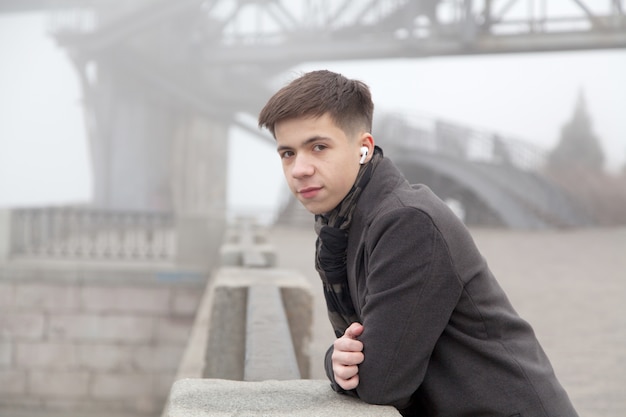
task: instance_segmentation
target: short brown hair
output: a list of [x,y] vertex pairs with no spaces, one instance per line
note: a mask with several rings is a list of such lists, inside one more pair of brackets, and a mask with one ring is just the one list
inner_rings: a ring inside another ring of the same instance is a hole
[[340,74],[325,70],[319,70],[306,73],[282,88],[271,97],[260,113],[258,121],[260,127],[266,127],[275,138],[275,126],[278,122],[289,119],[303,117],[320,117],[328,113],[332,120],[348,135],[357,133],[361,128],[370,133],[372,126],[373,111],[374,107],[369,87],[361,81],[349,79]]

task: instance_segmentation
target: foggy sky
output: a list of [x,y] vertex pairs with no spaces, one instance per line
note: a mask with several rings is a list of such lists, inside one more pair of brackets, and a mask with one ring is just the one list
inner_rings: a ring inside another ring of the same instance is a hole
[[[413,112],[442,118],[525,140],[549,149],[558,141],[561,127],[572,117],[577,96],[584,93],[595,132],[602,142],[609,168],[615,170],[623,164],[626,154],[626,82],[626,50],[456,57],[325,63],[310,63],[292,70],[272,82],[279,87],[302,71],[326,68],[363,81],[370,85],[377,110]],[[45,33],[45,18],[41,16],[21,16],[0,15],[0,156],[0,205],[34,205],[89,200],[91,191],[91,182],[80,91],[74,71],[65,55]],[[250,207],[272,209],[285,189],[279,161],[274,148],[234,128],[230,140],[228,206],[237,208]]]

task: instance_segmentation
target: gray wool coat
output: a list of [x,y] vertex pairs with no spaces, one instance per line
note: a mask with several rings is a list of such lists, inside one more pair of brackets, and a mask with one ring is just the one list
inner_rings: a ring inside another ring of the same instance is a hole
[[[443,416],[447,417],[478,416],[541,416],[564,417],[577,415],[566,393],[558,381],[551,365],[529,324],[519,317],[489,269],[464,224],[425,186],[411,186],[388,158],[384,158],[357,203],[349,233],[347,264],[350,293],[364,330],[359,338],[364,346],[364,361],[359,367],[359,386],[349,393],[369,403],[393,405],[405,416]],[[326,354],[325,369],[334,389],[343,392],[334,381],[331,361],[332,345]]]

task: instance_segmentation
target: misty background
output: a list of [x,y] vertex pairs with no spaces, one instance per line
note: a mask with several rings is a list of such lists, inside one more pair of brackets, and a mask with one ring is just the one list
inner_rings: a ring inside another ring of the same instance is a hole
[[[605,168],[610,172],[620,172],[626,158],[626,50],[596,50],[596,51],[451,57],[310,63],[292,69],[271,82],[277,89],[303,71],[326,68],[366,82],[371,88],[377,111],[396,111],[439,118],[474,127],[492,131],[538,145],[547,151],[558,143],[562,127],[572,118],[578,98],[583,95],[594,131],[605,154]],[[92,195],[92,179],[80,87],[67,55],[48,34],[48,23],[45,13],[4,13],[0,18],[0,206],[33,206],[89,202]],[[229,138],[228,183],[228,208],[232,211],[274,212],[287,193],[279,163],[272,143],[261,140],[236,127],[231,127]]]
[[[485,259],[521,316],[530,322],[581,416],[616,417],[625,416],[626,256],[626,0],[388,0],[361,2],[348,0],[132,0],[0,0],[0,415],[8,417],[161,417],[172,385],[185,371],[209,379],[207,359],[232,369],[231,354],[243,358],[243,333],[222,320],[212,326],[206,316],[238,315],[249,309],[224,297],[208,297],[211,285],[227,278],[229,269],[267,285],[268,274],[310,289],[311,303],[298,299],[281,304],[300,307],[312,320],[295,320],[310,362],[310,378],[324,380],[323,356],[334,339],[318,275],[313,264],[315,235],[311,215],[289,196],[272,137],[256,128],[255,114],[274,91],[305,71],[328,68],[370,85],[377,110],[373,135],[411,182],[425,182],[447,202],[454,201]],[[393,59],[347,60],[351,57],[423,55],[432,53],[462,55]],[[502,54],[501,50],[561,49],[592,48],[584,51]],[[208,335],[228,346],[223,351],[209,354]],[[310,62],[311,56],[346,58],[342,61]],[[249,23],[270,20],[273,28]],[[262,219],[277,220],[268,226],[259,224]],[[250,218],[231,221],[243,213]],[[592,49],[608,45],[618,49]]]

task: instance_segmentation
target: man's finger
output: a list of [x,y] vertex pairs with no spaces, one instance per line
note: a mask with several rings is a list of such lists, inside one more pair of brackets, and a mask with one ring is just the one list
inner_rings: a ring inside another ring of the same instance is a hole
[[338,351],[355,352],[359,352],[363,351],[363,346],[362,342],[344,336],[344,337],[337,339],[334,343],[334,349]]
[[362,334],[363,330],[363,326],[359,323],[358,322],[354,322],[348,327],[344,333],[344,336],[348,337],[352,339],[355,339]]
[[334,351],[332,355],[333,362],[344,366],[348,366],[357,365],[362,363],[364,359],[363,353],[359,352],[354,352]]
[[359,383],[359,378],[358,374],[356,375],[355,375],[349,379],[336,378],[336,382],[338,383],[340,387],[347,391],[357,388]]

